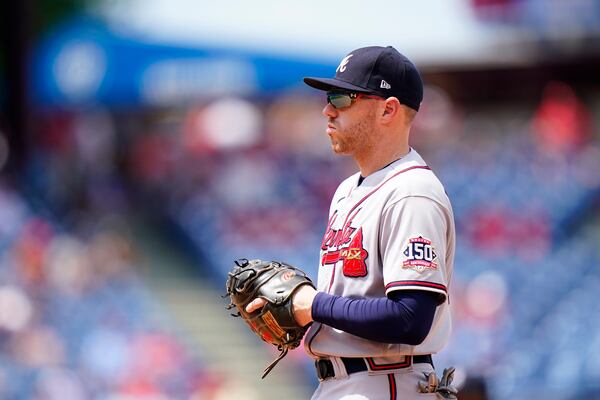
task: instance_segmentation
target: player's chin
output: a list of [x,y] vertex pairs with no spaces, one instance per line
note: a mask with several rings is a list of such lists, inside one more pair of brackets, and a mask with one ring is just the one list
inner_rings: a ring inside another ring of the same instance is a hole
[[336,154],[346,154],[345,148],[344,144],[333,136],[330,135],[331,145],[332,151]]
[[332,143],[332,150],[335,154],[342,155],[347,155],[351,154],[349,150],[343,146],[338,143],[339,144],[336,144]]
[[337,141],[331,137],[330,136],[331,142],[331,148],[334,153],[339,154],[339,152],[341,148],[338,141]]

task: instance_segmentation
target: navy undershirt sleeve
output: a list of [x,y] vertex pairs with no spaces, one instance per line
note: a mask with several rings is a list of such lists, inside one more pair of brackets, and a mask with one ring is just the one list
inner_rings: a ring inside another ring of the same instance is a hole
[[312,305],[312,314],[313,320],[366,339],[384,343],[402,343],[416,346],[424,341],[431,327],[436,308],[439,303],[438,294],[421,290],[399,290],[390,293],[390,297],[374,298],[352,298],[332,295],[322,292],[317,294]]

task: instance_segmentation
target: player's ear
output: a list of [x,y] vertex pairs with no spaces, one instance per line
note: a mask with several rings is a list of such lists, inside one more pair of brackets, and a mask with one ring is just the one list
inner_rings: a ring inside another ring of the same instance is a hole
[[388,97],[385,101],[381,114],[381,119],[382,123],[386,124],[390,123],[396,119],[401,111],[401,105],[398,99],[394,97]]

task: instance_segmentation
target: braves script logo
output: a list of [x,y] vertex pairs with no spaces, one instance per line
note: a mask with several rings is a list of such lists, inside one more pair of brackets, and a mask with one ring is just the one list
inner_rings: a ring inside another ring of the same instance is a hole
[[[363,239],[362,228],[357,229],[351,226],[353,220],[360,210],[358,208],[354,213],[349,216],[342,229],[334,229],[332,228],[337,218],[337,212],[332,215],[329,220],[322,244],[322,250],[326,252],[322,255],[321,265],[334,264],[341,260],[343,261],[343,272],[346,277],[363,277],[367,275],[367,269],[365,261],[368,256],[368,252],[363,248]],[[326,250],[336,246],[339,250]]]
[[336,72],[344,72],[349,61],[349,59],[354,55],[352,54],[351,54],[342,59],[342,60],[336,70]]
[[420,273],[428,269],[436,269],[438,265],[432,261],[436,258],[436,254],[430,240],[429,240],[421,236],[414,238],[410,238],[406,247],[403,253],[407,258],[403,263],[403,269],[411,269]]
[[361,210],[359,209],[349,216],[349,217],[342,229],[336,229],[338,230],[332,228],[336,221],[338,216],[337,211],[330,217],[327,226],[325,234],[323,238],[321,249],[326,250],[332,247],[339,247],[346,244],[350,243],[352,232],[353,234],[356,229],[350,226],[356,214]]

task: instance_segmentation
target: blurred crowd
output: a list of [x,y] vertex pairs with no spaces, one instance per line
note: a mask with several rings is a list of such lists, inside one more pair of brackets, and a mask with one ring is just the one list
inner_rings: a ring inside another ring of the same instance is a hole
[[81,400],[88,399],[222,399],[222,379],[204,366],[198,354],[186,347],[169,317],[136,275],[140,263],[128,237],[108,222],[86,232],[68,230],[42,210],[35,210],[24,197],[3,181],[0,194],[0,399]]
[[[589,349],[600,349],[600,324],[590,317],[598,306],[593,296],[600,290],[599,249],[600,149],[593,111],[566,82],[549,82],[536,104],[505,103],[490,108],[455,104],[440,87],[426,87],[424,103],[411,134],[413,146],[426,158],[447,189],[456,214],[458,241],[454,286],[451,296],[456,318],[452,343],[436,359],[436,365],[456,365],[458,384],[468,388],[474,378],[483,380],[494,398],[526,399],[544,390],[566,399],[594,389],[600,375],[600,365]],[[292,93],[274,98],[219,98],[189,107],[112,113],[99,109],[73,113],[52,113],[41,118],[44,130],[28,174],[31,185],[64,220],[76,226],[94,216],[140,212],[166,218],[183,232],[217,282],[223,280],[233,260],[241,257],[285,260],[317,275],[318,253],[331,195],[341,180],[356,170],[350,160],[333,156],[324,129],[323,98]],[[5,368],[1,382],[12,381],[8,374],[19,374],[23,382],[37,364],[50,365],[49,373],[38,374],[33,391],[49,391],[56,385],[75,391],[111,391],[128,394],[130,390],[156,390],[161,393],[193,390],[209,373],[189,360],[189,354],[151,321],[152,296],[137,284],[129,266],[135,262],[125,238],[101,231],[84,238],[59,232],[60,228],[38,215],[32,215],[17,194],[6,191],[3,198],[16,212],[2,206],[4,258],[11,260],[3,270],[8,283],[0,293],[23,309],[13,321],[0,309],[0,320],[12,350],[4,365],[17,362],[21,369]],[[55,349],[42,360],[36,359],[35,345]],[[75,316],[86,320],[64,322]],[[155,363],[147,357],[167,360]]]

